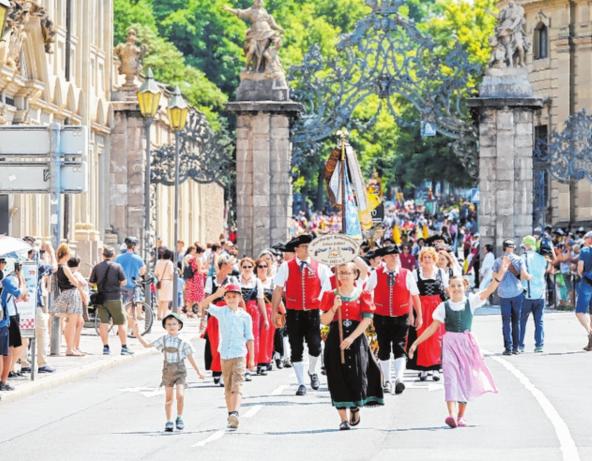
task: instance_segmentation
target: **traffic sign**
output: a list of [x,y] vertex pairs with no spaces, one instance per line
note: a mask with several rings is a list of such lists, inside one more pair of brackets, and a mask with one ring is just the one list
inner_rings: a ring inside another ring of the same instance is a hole
[[[50,132],[47,126],[24,126],[8,126],[0,127],[0,159],[4,158],[7,160],[11,157],[21,157],[25,156],[29,157],[50,156]],[[84,126],[65,126],[61,128],[60,141],[60,151],[61,155],[66,156],[72,155],[85,156],[88,150],[88,129]]]
[[[47,193],[50,188],[50,172],[48,164],[8,164],[0,161],[0,191],[4,193]],[[63,193],[81,193],[88,190],[87,173],[87,161],[77,164],[63,164],[61,171],[61,184]]]

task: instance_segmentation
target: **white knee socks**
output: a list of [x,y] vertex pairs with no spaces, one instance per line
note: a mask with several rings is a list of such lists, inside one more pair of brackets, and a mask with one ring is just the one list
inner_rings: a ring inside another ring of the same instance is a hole
[[298,384],[299,385],[304,385],[304,366],[303,362],[293,362],[292,365],[294,369],[296,376]]
[[406,367],[406,357],[402,357],[400,358],[395,359],[394,363],[395,373],[395,379],[398,381],[402,381]]
[[309,356],[309,368],[308,373],[311,375],[316,373],[316,366],[319,358],[318,357],[314,357],[310,355]]
[[380,366],[382,371],[383,377],[383,383],[386,383],[390,381],[390,374],[391,370],[390,365],[390,359],[388,360],[380,360]]

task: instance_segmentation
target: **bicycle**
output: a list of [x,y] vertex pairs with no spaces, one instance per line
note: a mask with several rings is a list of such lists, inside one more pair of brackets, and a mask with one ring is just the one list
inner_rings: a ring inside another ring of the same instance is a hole
[[[155,315],[154,312],[154,297],[152,293],[154,279],[153,275],[139,280],[134,280],[134,293],[131,301],[127,302],[124,306],[125,311],[128,316],[128,324],[131,322],[141,322],[139,330],[142,336],[150,332],[153,325]],[[95,305],[94,320],[94,329],[99,336],[99,330],[100,320],[97,314]],[[144,301],[144,290],[148,285],[150,289],[149,303]],[[128,330],[128,337],[133,338],[134,336],[129,327]],[[113,324],[111,323],[108,330],[109,334],[113,329]]]

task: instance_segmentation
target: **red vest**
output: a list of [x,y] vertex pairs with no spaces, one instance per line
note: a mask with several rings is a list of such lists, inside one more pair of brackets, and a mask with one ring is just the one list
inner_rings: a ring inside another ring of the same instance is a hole
[[376,309],[375,314],[390,317],[398,317],[408,314],[410,310],[410,300],[411,294],[407,287],[406,281],[408,276],[411,276],[410,272],[406,269],[400,267],[393,286],[389,286],[388,280],[389,276],[385,267],[381,266],[376,271],[377,281],[377,285],[374,291],[374,301]]
[[286,308],[292,310],[318,310],[320,303],[319,298],[321,291],[321,281],[318,274],[318,265],[314,260],[301,271],[299,264],[296,258],[288,262],[289,275],[286,284]]

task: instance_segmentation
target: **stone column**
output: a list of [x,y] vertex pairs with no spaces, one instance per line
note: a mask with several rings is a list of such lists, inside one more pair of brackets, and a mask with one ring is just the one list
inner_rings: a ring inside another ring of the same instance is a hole
[[525,69],[505,69],[501,71],[490,69],[485,77],[480,90],[480,97],[471,99],[469,104],[479,110],[479,186],[480,190],[479,227],[482,244],[493,244],[501,255],[502,242],[506,239],[513,238],[519,246],[521,238],[533,232],[533,144],[534,140],[533,119],[534,111],[542,107],[542,99],[534,97]]
[[237,140],[236,149],[237,175],[236,192],[237,196],[238,244],[241,253],[255,257],[263,250],[276,243],[286,241],[288,234],[288,221],[291,215],[292,201],[290,122],[301,110],[301,105],[290,101],[241,101],[229,103],[229,109],[237,114]]

